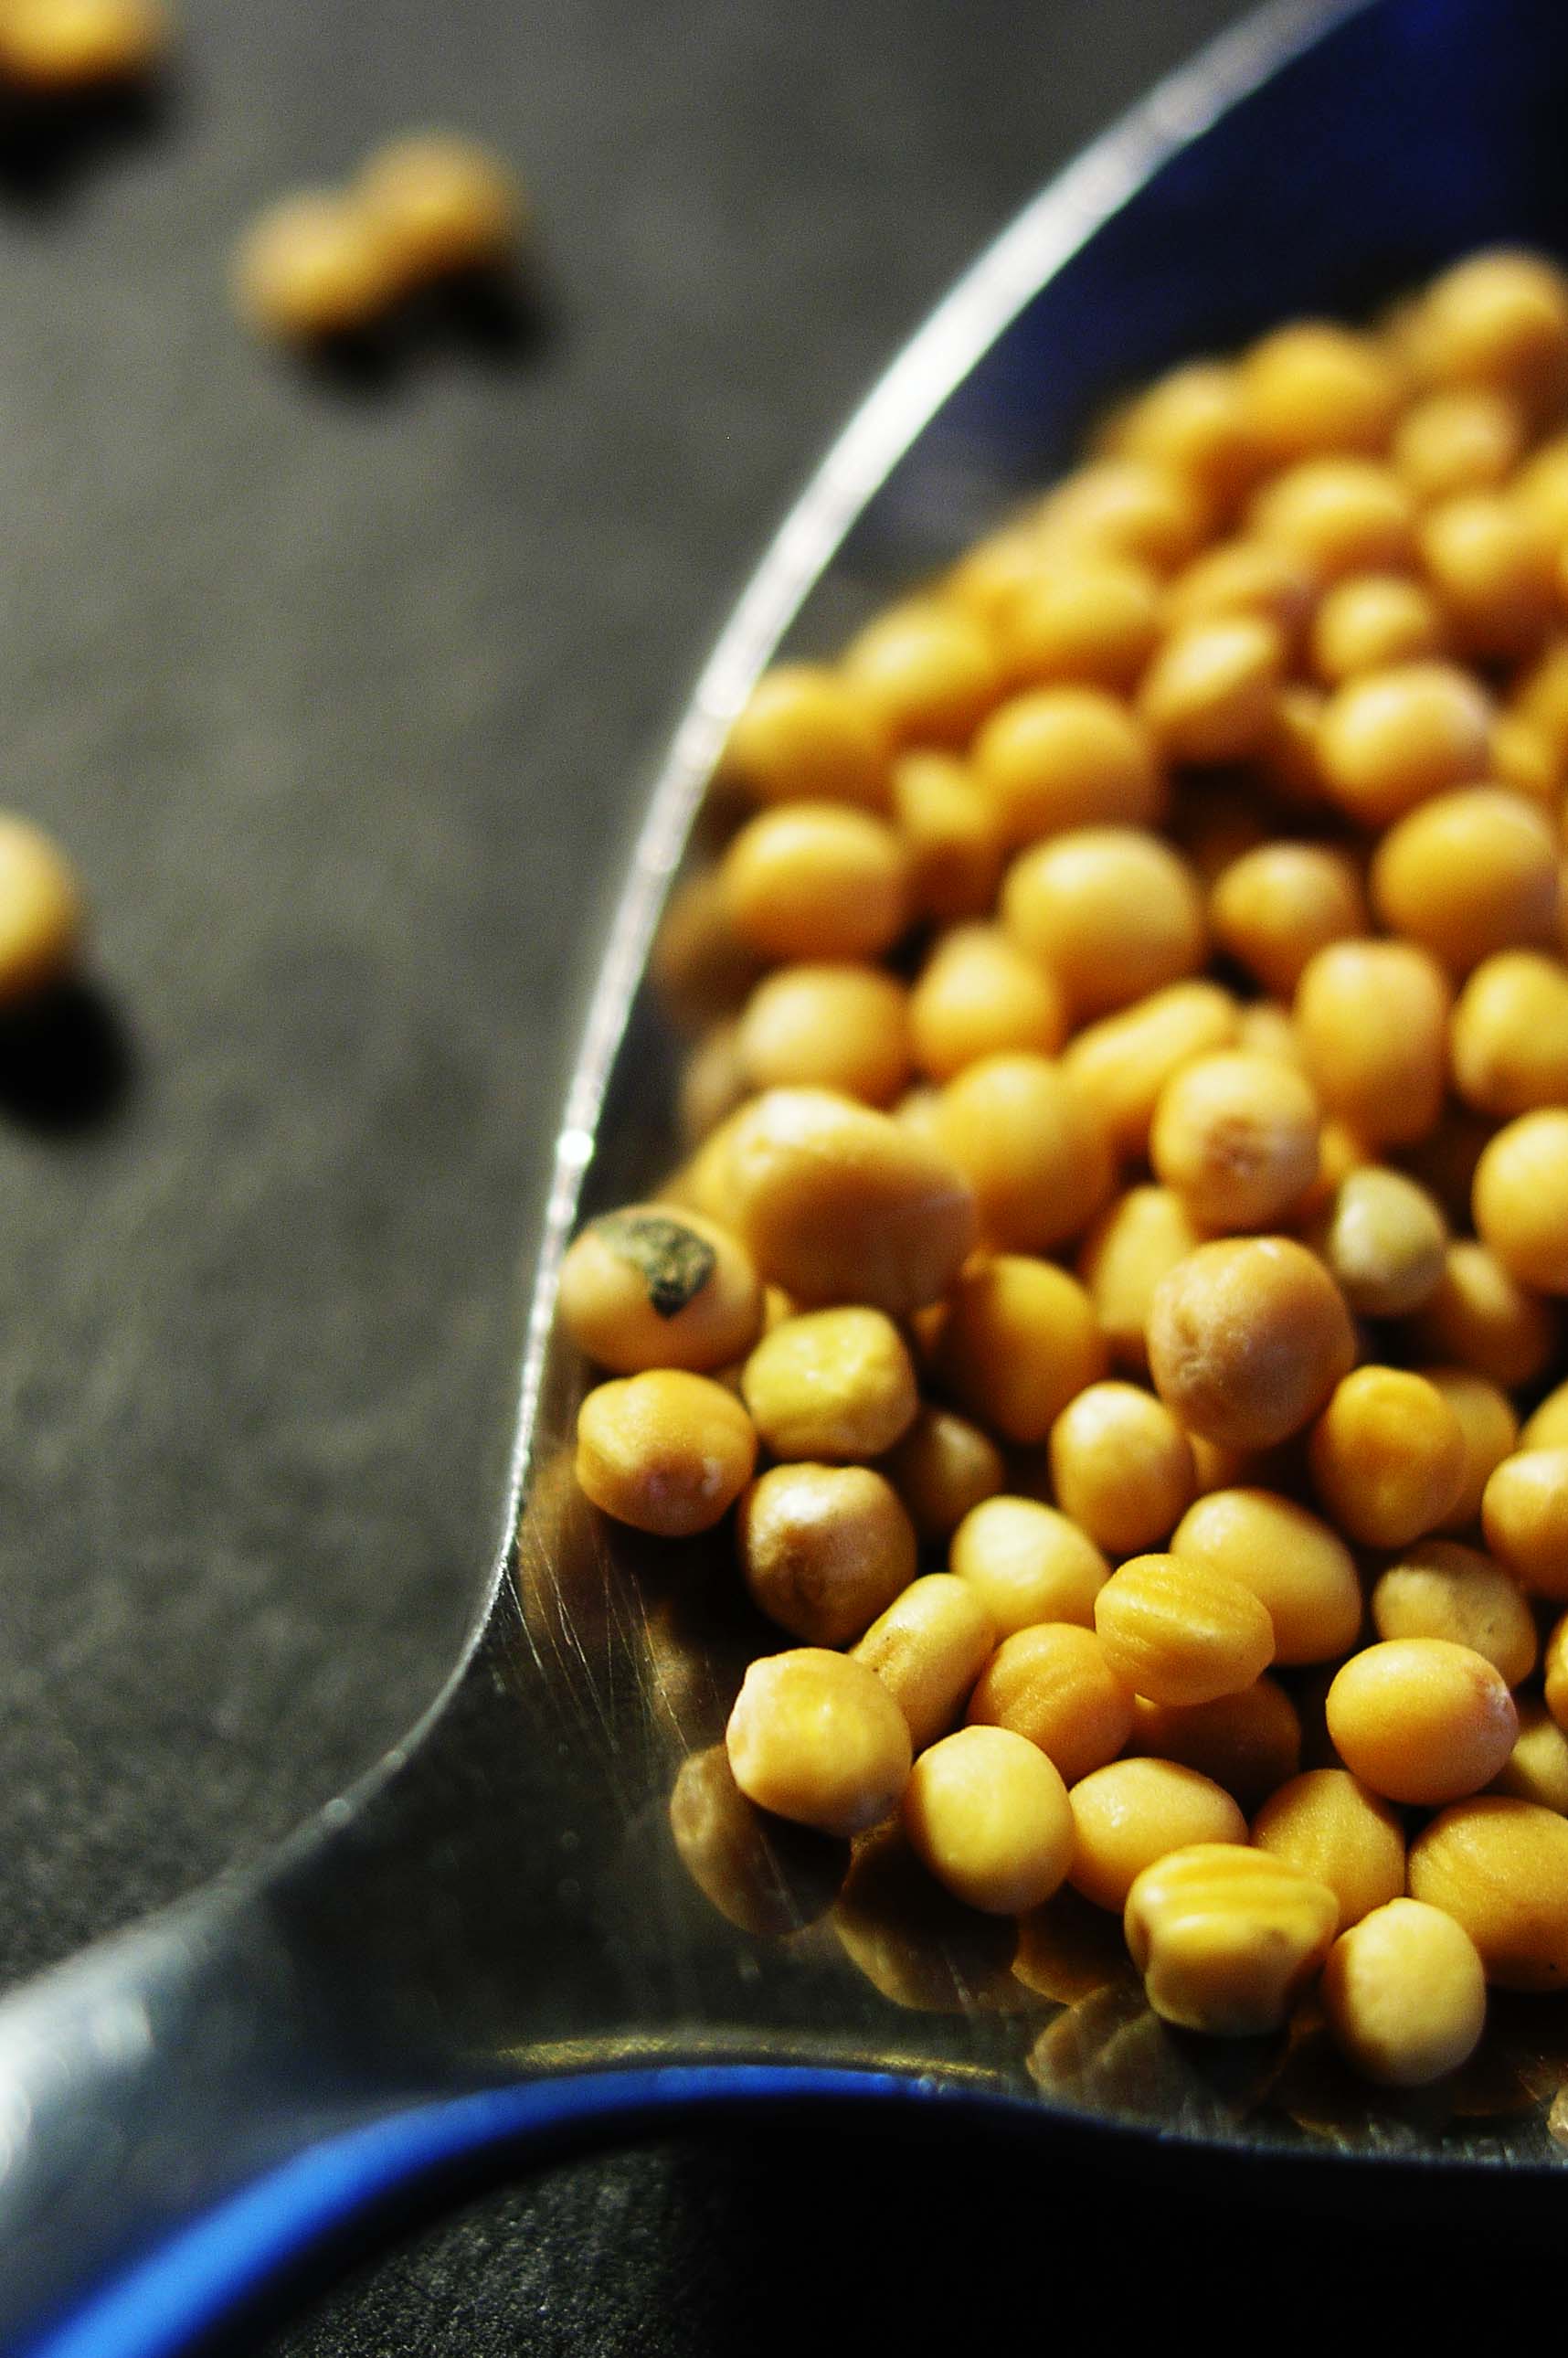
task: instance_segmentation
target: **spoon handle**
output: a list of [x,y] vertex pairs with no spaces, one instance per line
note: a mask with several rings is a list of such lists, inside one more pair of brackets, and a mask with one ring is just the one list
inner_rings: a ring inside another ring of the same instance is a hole
[[[12,1996],[0,2010],[0,2346],[7,2351],[171,2350],[183,2346],[168,2266],[172,2252],[205,2225],[210,2304],[220,2307],[241,2255],[227,2253],[216,2223],[237,2193],[356,2117],[355,2090],[337,2062],[323,2070],[293,1961],[271,1920],[265,1886],[220,1886],[93,1948]],[[99,2322],[136,2281],[163,2284],[109,2331]],[[187,2308],[199,2298],[200,2267],[179,2297]]]
[[803,2100],[930,2097],[937,2089],[872,2071],[687,2061],[576,2071],[452,2091],[412,2083],[399,2092],[347,2064],[341,2037],[313,2042],[292,1958],[272,1922],[266,1887],[218,1887],[90,1951],[0,2006],[0,2346],[13,2358],[170,2358],[216,2342],[390,2229],[551,2154],[630,2136],[674,2115]]

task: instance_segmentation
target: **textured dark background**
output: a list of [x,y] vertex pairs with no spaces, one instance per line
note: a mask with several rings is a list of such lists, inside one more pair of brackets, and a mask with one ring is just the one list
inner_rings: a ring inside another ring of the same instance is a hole
[[[880,363],[985,236],[1145,82],[1237,12],[1232,0],[180,0],[182,65],[163,116],[61,157],[0,157],[0,799],[55,828],[86,873],[97,911],[94,988],[63,1041],[0,1036],[0,1968],[12,1980],[272,1841],[401,1732],[450,1657],[493,1540],[530,1229],[575,1013],[651,757],[735,585],[806,467]],[[787,2138],[684,2145],[546,2174],[365,2275],[277,2347],[305,2354],[723,2352],[762,2342],[1056,2330],[1160,2290],[1119,2257],[1130,2239],[1154,2270],[1229,2232],[1202,2216],[1140,2220],[1127,2195],[1034,2187],[1011,2161],[907,2156],[884,2137],[831,2155]],[[249,343],[225,308],[224,263],[237,226],[282,186],[341,174],[376,136],[426,120],[472,127],[514,156],[537,192],[547,259],[534,328],[514,341],[436,332],[377,383],[321,382]],[[854,2289],[829,2295],[852,2248]]]

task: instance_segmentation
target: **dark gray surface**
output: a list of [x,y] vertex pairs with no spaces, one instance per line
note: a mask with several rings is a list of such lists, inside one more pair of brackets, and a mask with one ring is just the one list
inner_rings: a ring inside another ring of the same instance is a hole
[[[0,1041],[0,1360],[8,1410],[0,1535],[0,1964],[12,1979],[265,1844],[376,1755],[427,1697],[465,1620],[493,1538],[529,1228],[577,1004],[650,758],[733,588],[801,474],[882,360],[979,243],[1084,136],[1236,8],[1225,0],[799,0],[782,9],[723,0],[544,0],[544,5],[183,0],[183,67],[166,120],[83,157],[52,187],[0,193],[0,704],[6,755],[0,799],[57,828],[86,871],[98,910],[97,974],[129,1046],[130,1075],[96,1120],[53,1129],[26,1120],[16,1043]],[[858,2160],[804,2192],[806,2156],[787,2142],[779,2158],[695,2146],[550,2174],[356,2288],[287,2343],[295,2353],[730,2349],[784,2250],[860,2180]],[[235,228],[280,186],[341,174],[377,135],[427,119],[475,128],[515,156],[536,189],[548,246],[541,328],[512,351],[439,335],[373,386],[314,380],[251,345],[228,319],[222,277]],[[806,2320],[809,2270],[776,2313]],[[878,2144],[880,2184],[911,2166]]]

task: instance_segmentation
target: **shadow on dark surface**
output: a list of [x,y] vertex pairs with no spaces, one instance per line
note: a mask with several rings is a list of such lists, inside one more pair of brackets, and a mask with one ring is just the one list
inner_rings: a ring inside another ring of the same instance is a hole
[[1268,2204],[1263,2177],[1258,2203],[1239,2206],[1085,2169],[1069,2182],[1034,2159],[1027,2144],[911,2136],[836,2120],[828,2130],[769,2125],[554,2169],[470,2208],[346,2283],[291,2330],[261,2345],[275,2358],[734,2358],[734,2353],[968,2350],[1000,2332],[1004,2348],[1061,2349],[1076,2329],[1085,2352],[1163,2346],[1185,2316],[1225,2349],[1254,2341],[1285,2352],[1338,2320],[1400,2335],[1440,2301],[1451,2333],[1495,2318],[1500,2281],[1530,2266],[1535,2242],[1496,2223],[1445,2234],[1442,2259],[1433,2266],[1418,2223],[1372,2206],[1353,2222]]
[[113,1000],[97,983],[72,980],[24,1005],[0,1012],[0,1117],[47,1135],[68,1135],[92,1130],[112,1119],[123,1102],[133,1076],[134,1055],[129,1033]]
[[176,86],[161,81],[110,85],[72,94],[33,96],[0,91],[0,205],[46,211],[65,204],[108,155],[167,135],[181,111]]
[[410,325],[427,351],[459,350],[495,367],[522,366],[540,362],[557,343],[562,325],[558,306],[547,283],[536,267],[465,273],[431,290],[410,315]]
[[559,310],[542,277],[529,270],[503,269],[463,273],[399,306],[385,319],[362,331],[330,338],[302,349],[296,356],[297,368],[314,385],[351,400],[384,397],[430,366],[451,357],[497,373],[521,370],[539,362],[557,343],[561,325]]

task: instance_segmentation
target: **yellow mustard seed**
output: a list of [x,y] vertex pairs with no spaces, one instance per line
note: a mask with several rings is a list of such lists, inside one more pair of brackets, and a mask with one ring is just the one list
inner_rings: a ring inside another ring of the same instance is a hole
[[650,971],[660,999],[678,1024],[695,1030],[736,1013],[759,979],[764,965],[760,954],[741,940],[730,923],[719,873],[711,868],[696,871],[677,883],[665,910],[652,956]]
[[742,1397],[763,1444],[778,1458],[848,1462],[876,1457],[892,1448],[912,1423],[920,1403],[914,1369],[903,1337],[885,1313],[860,1306],[843,1306],[789,1316],[771,1327],[752,1351],[740,1377]]
[[1338,1929],[1342,1931],[1405,1892],[1406,1846],[1402,1824],[1394,1808],[1345,1768],[1327,1768],[1307,1770],[1280,1786],[1257,1813],[1250,1833],[1254,1844],[1331,1887],[1338,1903]]
[[860,1638],[914,1579],[918,1548],[913,1526],[886,1477],[868,1466],[801,1463],[774,1466],[754,1481],[741,1499],[737,1520],[737,1544],[746,1585],[762,1613],[809,1646],[842,1647]]
[[1278,1858],[1243,1844],[1202,1844],[1173,1852],[1143,1871],[1129,1892],[1124,1915],[1126,1939],[1152,2008],[1164,2019],[1187,2029],[1227,2037],[1259,2036],[1280,2028],[1322,1964],[1334,1937],[1338,1901],[1328,1887]]
[[1420,1365],[1414,1370],[1441,1392],[1459,1421],[1466,1450],[1465,1476],[1458,1498],[1439,1529],[1444,1531],[1465,1531],[1480,1520],[1485,1491],[1495,1469],[1519,1446],[1519,1421],[1507,1392],[1495,1382],[1467,1368]]
[[1241,370],[1223,362],[1202,361],[1182,365],[1163,375],[1135,399],[1119,419],[1113,441],[1117,450],[1188,479],[1217,511],[1231,510],[1244,497],[1264,465],[1266,454],[1254,423]]
[[995,817],[968,765],[949,752],[918,750],[905,752],[894,763],[892,773],[892,814],[908,859],[911,906],[915,916],[944,925],[984,917],[993,907],[1004,852]]
[[1108,1555],[1121,1558],[1163,1543],[1195,1496],[1196,1475],[1190,1441],[1170,1411],[1148,1390],[1126,1382],[1106,1381],[1088,1386],[1067,1405],[1052,1428],[1049,1444],[1050,1477],[1057,1504]]
[[882,1109],[899,1098],[911,1076],[912,1056],[907,995],[899,981],[876,968],[850,963],[802,963],[780,968],[758,983],[741,1014],[735,1036],[736,1057],[750,1089],[800,1086],[830,1088]]
[[1401,1316],[1419,1308],[1434,1295],[1444,1276],[1448,1233],[1441,1210],[1430,1195],[1404,1174],[1371,1163],[1351,1172],[1343,1179],[1314,1230],[1313,1238],[1353,1311],[1359,1316],[1379,1318]]
[[732,1234],[700,1215],[650,1204],[629,1206],[597,1218],[574,1240],[562,1263],[559,1283],[560,1314],[575,1345],[593,1362],[622,1376],[660,1368],[710,1372],[734,1360],[752,1346],[762,1318],[762,1287],[749,1256]]
[[[1161,633],[1164,599],[1159,576],[1148,567],[1125,559],[1088,555],[1055,565],[1025,586],[1004,610],[998,627],[1003,662],[1011,679],[1022,687],[1073,687],[1125,695],[1131,689],[1153,652]],[[1131,786],[1141,806],[1158,809],[1157,795]]]
[[913,1845],[929,1870],[958,1900],[985,1913],[1016,1916],[1040,1905],[1059,1887],[1073,1853],[1074,1822],[1065,1786],[1056,1768],[1038,1747],[1006,1727],[973,1725],[940,1738],[917,1758],[903,1800],[903,1824]]
[[1470,1649],[1493,1664],[1510,1689],[1521,1683],[1535,1667],[1539,1645],[1533,1618],[1519,1584],[1500,1563],[1481,1551],[1450,1540],[1428,1540],[1404,1551],[1379,1574],[1368,1599],[1372,1619],[1379,1639],[1440,1638]]
[[62,852],[42,830],[15,814],[0,813],[0,1008],[22,1001],[64,978],[76,963],[84,926],[84,903],[80,883]]
[[1243,1810],[1253,1810],[1299,1771],[1302,1748],[1302,1724],[1290,1696],[1275,1679],[1266,1674],[1238,1693],[1196,1705],[1168,1705],[1142,1696],[1135,1697],[1133,1730],[1127,1747],[1129,1754],[1171,1760],[1195,1770],[1230,1793]]
[[1181,1069],[1196,1057],[1223,1050],[1237,1042],[1242,1019],[1235,999],[1218,985],[1193,979],[1155,990],[1136,1004],[1088,1024],[1076,1033],[1062,1056],[1063,1068],[1097,1109],[1117,1152],[1129,1158],[1146,1158],[1154,1109],[1162,1090]]
[[1093,1102],[1061,1065],[1034,1054],[1016,1052],[986,1057],[966,1066],[944,1088],[935,1109],[935,1138],[973,1190],[982,1238],[1005,1251],[1036,1251],[1060,1245],[1082,1232],[1112,1193],[1113,1167],[1109,1142]]
[[1524,794],[1536,802],[1550,806],[1562,789],[1562,763],[1560,755],[1541,730],[1510,710],[1503,709],[1495,716],[1491,732],[1489,767],[1498,783]]
[[911,892],[909,853],[896,831],[871,814],[839,803],[799,800],[765,811],[747,823],[731,841],[719,866],[728,914],[737,936],[763,957],[781,960],[849,960],[877,957],[892,946],[908,923]]
[[1544,1397],[1519,1431],[1519,1445],[1522,1450],[1549,1449],[1568,1446],[1568,1380],[1564,1380]]
[[762,676],[730,729],[721,763],[721,773],[761,804],[840,803],[881,809],[888,801],[888,748],[885,731],[863,695],[840,675],[821,665],[781,665]]
[[1507,1988],[1557,1995],[1568,1986],[1568,1819],[1531,1802],[1505,1796],[1482,1795],[1444,1809],[1414,1838],[1410,1855],[1410,1894],[1451,1916],[1469,1935],[1480,1955],[1488,1983]]
[[1301,973],[1294,1002],[1294,1019],[1310,1077],[1325,1111],[1340,1118],[1368,1144],[1404,1145],[1424,1138],[1439,1121],[1446,1083],[1451,990],[1444,970],[1428,950],[1411,943],[1380,940],[1340,940],[1316,952]]
[[1347,854],[1330,846],[1307,842],[1272,841],[1259,846],[1223,869],[1211,890],[1209,921],[1219,946],[1247,968],[1266,992],[1289,1000],[1311,957],[1332,943],[1363,936],[1368,929],[1367,903],[1357,865]]
[[777,1089],[766,1092],[735,1117],[724,1145],[723,1177],[737,1229],[763,1277],[808,1303],[859,1303],[900,1317],[944,1294],[969,1251],[976,1233],[973,1193],[953,1163],[891,1118],[827,1090]]
[[1568,964],[1539,949],[1509,949],[1490,955],[1474,968],[1455,1003],[1452,1018],[1451,1046],[1454,1086],[1466,1103],[1481,1113],[1503,1119],[1568,1100]]
[[1173,469],[1130,457],[1098,460],[1077,469],[1049,493],[1039,510],[1039,529],[1048,547],[1065,554],[1118,556],[1165,572],[1189,561],[1203,544],[1210,525],[1210,506],[1195,483]]
[[950,1729],[997,1643],[997,1632],[973,1586],[945,1572],[916,1578],[872,1623],[852,1650],[854,1658],[876,1672],[904,1714],[917,1755]]
[[1263,540],[1237,539],[1220,543],[1199,555],[1169,586],[1165,611],[1170,623],[1177,629],[1201,621],[1240,615],[1254,616],[1272,623],[1291,648],[1299,644],[1310,623],[1321,588],[1316,572],[1309,560],[1283,546]]
[[841,662],[841,676],[857,688],[891,739],[898,743],[925,746],[963,746],[1000,693],[1004,682],[990,636],[979,622],[951,601],[918,598],[890,609],[867,625],[849,644]]
[[1002,1490],[1006,1469],[1000,1451],[980,1427],[949,1409],[924,1404],[899,1442],[883,1461],[882,1468],[897,1491],[923,1540],[946,1540],[974,1508]]
[[1095,1626],[1110,1667],[1136,1693],[1170,1705],[1197,1705],[1250,1686],[1274,1658],[1271,1619],[1262,1603],[1238,1581],[1192,1559],[1149,1552],[1122,1563],[1095,1598]]
[[1568,1816],[1568,1735],[1552,1717],[1542,1700],[1516,1698],[1520,1729],[1510,1756],[1487,1790],[1522,1800]]
[[1542,1108],[1519,1116],[1498,1131],[1484,1150],[1476,1166],[1471,1204],[1477,1233],[1507,1270],[1522,1286],[1550,1295],[1568,1294],[1568,1109]]
[[1485,777],[1492,708],[1489,696],[1469,672],[1453,665],[1429,661],[1401,664],[1356,676],[1333,693],[1323,714],[1318,757],[1325,791],[1349,817],[1368,827],[1387,827],[1434,794]]
[[1336,584],[1324,598],[1313,622],[1310,644],[1311,665],[1319,680],[1331,688],[1362,673],[1444,656],[1449,651],[1449,633],[1443,610],[1429,588],[1399,573],[1355,574]]
[[758,1659],[748,1670],[726,1731],[726,1747],[737,1786],[757,1806],[828,1833],[849,1837],[878,1823],[896,1806],[909,1776],[912,1756],[908,1727],[897,1704],[872,1670],[849,1657],[814,1647]]
[[1151,1370],[1157,1391],[1190,1432],[1224,1445],[1248,1450],[1268,1449],[1306,1426],[1355,1361],[1356,1339],[1345,1301],[1320,1260],[1290,1238],[1225,1239],[1205,1244],[1173,1269],[1155,1288],[1148,1333]]
[[1047,1755],[1068,1787],[1115,1758],[1128,1739],[1133,1721],[1133,1693],[1110,1666],[1096,1632],[1070,1623],[1044,1623],[1022,1628],[1004,1638],[977,1682],[968,1705],[968,1724],[1003,1726],[1027,1738]]
[[1284,1063],[1244,1050],[1232,1049],[1190,1061],[1167,1082],[1156,1104],[1150,1133],[1150,1157],[1156,1177],[1180,1196],[1196,1227],[1214,1233],[1282,1226],[1318,1175],[1320,1115],[1317,1098],[1306,1077]]
[[1557,618],[1558,601],[1555,573],[1560,542],[1527,503],[1490,490],[1465,491],[1433,505],[1422,519],[1418,537],[1422,564],[1444,616],[1451,642],[1464,654],[1482,663],[1522,660],[1538,651]]
[[1171,1554],[1223,1574],[1251,1591],[1268,1612],[1273,1632],[1275,1660],[1285,1666],[1336,1660],[1354,1643],[1362,1625],[1364,1606],[1355,1560],[1335,1530],[1295,1500],[1259,1487],[1226,1487],[1213,1489],[1194,1502],[1169,1541]]
[[953,1533],[949,1559],[952,1570],[974,1592],[1000,1639],[1041,1623],[1071,1623],[1092,1628],[1095,1598],[1109,1575],[1110,1564],[1085,1530],[1068,1514],[1034,1499],[1000,1494],[977,1504]]
[[914,1055],[922,1072],[935,1081],[946,1081],[982,1059],[1016,1051],[1051,1056],[1062,1046],[1067,1029],[1061,990],[1049,971],[1021,950],[997,925],[972,923],[955,926],[937,939],[908,997],[908,1024]]
[[1414,546],[1415,510],[1410,493],[1400,480],[1386,465],[1353,456],[1330,456],[1300,460],[1266,481],[1249,506],[1246,527],[1255,536],[1280,544],[1307,562],[1325,582],[1363,572],[1396,569],[1410,560]]
[[1193,622],[1173,633],[1162,644],[1144,675],[1138,694],[1138,711],[1167,761],[1198,765],[1245,760],[1258,749],[1271,730],[1285,673],[1286,644],[1274,624],[1256,615],[1236,615]]
[[745,1410],[722,1385],[703,1376],[677,1369],[657,1368],[602,1385],[587,1396],[579,1415],[576,1464],[579,1485],[592,1503],[615,1520],[660,1537],[687,1537],[717,1524],[750,1480],[756,1456],[756,1435]]
[[1497,786],[1476,786],[1438,795],[1404,817],[1386,834],[1373,859],[1369,880],[1374,906],[1388,929],[1428,949],[1451,973],[1461,977],[1501,952],[1544,947],[1553,941],[1558,916],[1560,849],[1552,822],[1541,806],[1527,796]]
[[419,287],[452,276],[492,270],[514,259],[530,225],[530,206],[516,174],[492,152],[476,140],[446,131],[409,134],[386,143],[369,158],[356,182],[355,197],[381,232],[402,287]]
[[1162,1279],[1203,1240],[1181,1198],[1166,1187],[1141,1186],[1130,1189],[1107,1206],[1084,1240],[1076,1270],[1092,1300],[1112,1358],[1119,1366],[1138,1374],[1148,1372],[1147,1330],[1154,1291]]
[[1044,1442],[1056,1417],[1076,1394],[1108,1372],[1108,1349],[1089,1294],[1073,1277],[1051,1262],[1022,1255],[1001,1254],[974,1261],[962,1271],[947,1294],[934,1360],[936,1374],[959,1407],[1004,1442],[1028,1447]]
[[256,218],[237,247],[232,265],[233,298],[243,318],[262,334],[288,342],[309,343],[362,333],[382,316],[397,293],[395,268],[379,225],[353,196],[329,190],[308,190],[283,199]]
[[1433,283],[1418,306],[1412,331],[1412,356],[1420,378],[1432,385],[1490,387],[1512,395],[1532,417],[1549,415],[1568,391],[1568,293],[1561,270],[1544,257],[1520,251],[1499,249],[1466,257]]
[[1049,968],[1063,989],[1070,1010],[1078,1019],[1107,1013],[1195,972],[1203,962],[1207,938],[1201,896],[1192,871],[1166,843],[1134,827],[1088,827],[1058,835],[1022,853],[1006,873],[1001,900],[1002,921],[1022,947]]
[[1411,1321],[1412,1336],[1422,1351],[1458,1364],[1511,1390],[1532,1382],[1547,1370],[1558,1348],[1559,1328],[1552,1306],[1522,1284],[1486,1244],[1462,1237],[1449,1245],[1440,1287]]
[[1386,448],[1400,413],[1403,389],[1400,373],[1388,352],[1374,339],[1329,321],[1302,320],[1271,331],[1252,347],[1240,364],[1239,384],[1243,413],[1270,464],[1277,466],[1318,454],[1345,451],[1374,454]]
[[1074,1888],[1093,1904],[1119,1915],[1140,1874],[1170,1853],[1195,1844],[1246,1843],[1248,1823],[1234,1799],[1215,1781],[1175,1762],[1139,1756],[1113,1762],[1077,1781],[1068,1794],[1073,1827],[1072,1857],[1067,1873]]
[[1410,1370],[1365,1364],[1341,1379],[1314,1427],[1308,1450],[1316,1495],[1342,1532],[1363,1546],[1397,1549],[1437,1529],[1453,1509],[1467,1466],[1464,1435],[1455,1413],[1437,1389]]
[[1416,498],[1424,503],[1469,491],[1497,489],[1512,474],[1525,448],[1526,427],[1517,405],[1505,394],[1482,385],[1431,392],[1410,404],[1396,427],[1391,450],[1393,464]]
[[1354,1655],[1339,1669],[1327,1693],[1327,1733],[1345,1765],[1376,1792],[1395,1802],[1433,1807],[1477,1792],[1498,1774],[1509,1758],[1518,1735],[1517,1713],[1506,1682],[1493,1664],[1469,1648],[1444,1639],[1423,1637],[1380,1641]]
[[1486,1987],[1482,1962],[1469,1935],[1453,1917],[1417,1899],[1393,1898],[1340,1935],[1327,1959],[1319,1990],[1331,2036],[1354,2068],[1378,2083],[1402,2088],[1423,2086],[1458,2069],[1476,2050],[1486,2023]]
[[1155,825],[1165,810],[1166,786],[1155,745],[1147,730],[1117,697],[1083,684],[1033,687],[1000,706],[979,730],[973,751],[973,772],[1005,842],[1016,848],[1075,829],[1096,827],[1142,827]]
[[1481,1515],[1488,1546],[1529,1594],[1556,1603],[1568,1603],[1568,1445],[1528,1448],[1503,1457],[1487,1478],[1481,1503]]

